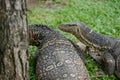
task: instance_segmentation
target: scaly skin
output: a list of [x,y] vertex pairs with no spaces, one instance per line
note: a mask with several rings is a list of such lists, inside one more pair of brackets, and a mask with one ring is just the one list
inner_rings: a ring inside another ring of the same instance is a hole
[[104,64],[105,68],[105,72],[110,75],[114,73],[114,71],[116,75],[120,78],[120,42],[119,40],[109,36],[107,36],[97,33],[89,28],[89,27],[82,22],[76,22],[78,23],[74,22],[76,23],[67,23],[61,24],[59,25],[59,29],[61,29],[63,31],[68,32],[74,35],[83,43],[89,48],[90,56],[94,58],[95,60],[101,64]]
[[79,56],[78,54],[83,54],[82,51],[78,51],[73,44],[72,42],[67,39],[62,35],[58,32],[50,28],[45,25],[30,25],[29,28],[29,34],[30,36],[29,41],[31,45],[34,45],[38,47],[38,48],[35,55],[36,67],[36,79],[39,80],[89,80],[89,75],[85,66],[82,60]]

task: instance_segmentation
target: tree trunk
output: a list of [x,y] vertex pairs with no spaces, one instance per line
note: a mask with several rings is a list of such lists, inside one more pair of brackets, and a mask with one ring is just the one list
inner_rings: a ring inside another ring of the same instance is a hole
[[26,4],[25,0],[0,0],[0,80],[28,80],[28,36],[26,14]]

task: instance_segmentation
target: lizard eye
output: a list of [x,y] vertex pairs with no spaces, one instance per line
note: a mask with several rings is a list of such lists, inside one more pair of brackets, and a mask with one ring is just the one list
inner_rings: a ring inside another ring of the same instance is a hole
[[77,32],[79,32],[79,29],[77,27]]
[[40,34],[36,36],[39,40],[43,40],[44,36],[41,34]]

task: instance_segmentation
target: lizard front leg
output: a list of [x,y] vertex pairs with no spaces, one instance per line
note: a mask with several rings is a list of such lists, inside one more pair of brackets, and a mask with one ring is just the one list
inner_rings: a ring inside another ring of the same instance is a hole
[[119,79],[120,77],[120,54],[117,58],[116,63],[116,69],[115,73]]
[[97,55],[99,54],[94,50],[96,49],[90,48],[87,49],[89,55],[98,63],[101,64],[103,64],[103,60],[101,55]]
[[111,54],[106,51],[104,52],[102,58],[103,56],[103,60],[105,68],[103,69],[105,69],[105,73],[109,75],[113,74],[115,70],[115,60]]
[[[107,52],[109,51],[100,52],[99,55],[97,55],[98,53],[94,50],[96,49],[88,48],[88,54],[96,61],[100,64],[103,64],[104,68],[106,74],[110,75],[114,73],[115,69],[115,61],[113,57],[110,53]],[[119,66],[120,68],[120,65]],[[119,68],[118,67],[118,69],[119,69]]]

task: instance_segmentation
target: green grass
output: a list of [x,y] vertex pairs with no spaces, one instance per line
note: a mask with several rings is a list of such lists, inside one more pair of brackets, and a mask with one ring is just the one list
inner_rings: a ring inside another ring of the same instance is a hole
[[[53,8],[48,8],[44,6],[41,8],[42,7],[34,8],[29,8],[28,11],[28,23],[31,24],[37,23],[42,24],[40,23],[50,25],[51,27],[57,29],[58,31],[58,24],[68,22],[80,22],[80,21],[84,22],[92,29],[99,33],[100,33],[113,36],[117,38],[119,38],[120,36],[120,0],[67,0],[67,2],[66,4],[66,0],[56,0],[56,2],[50,4],[50,6]],[[89,72],[90,76],[94,76],[96,75],[96,71],[97,69],[101,70],[104,69],[86,54],[87,60],[87,65],[86,65]],[[91,80],[116,80],[116,78],[113,74],[112,76],[103,75],[102,77],[98,78],[94,78]],[[33,66],[32,57],[30,57],[30,79],[33,80],[34,80],[34,74],[33,72],[34,70],[32,66]],[[60,32],[68,38],[72,39],[74,42],[78,42],[78,40],[72,35],[68,33],[63,32],[59,30]],[[34,51],[35,51],[34,47],[30,47],[30,52],[32,52],[31,56],[32,56]],[[63,2],[61,3],[59,2]],[[58,5],[56,5],[57,3]],[[58,4],[62,4],[60,5]]]

